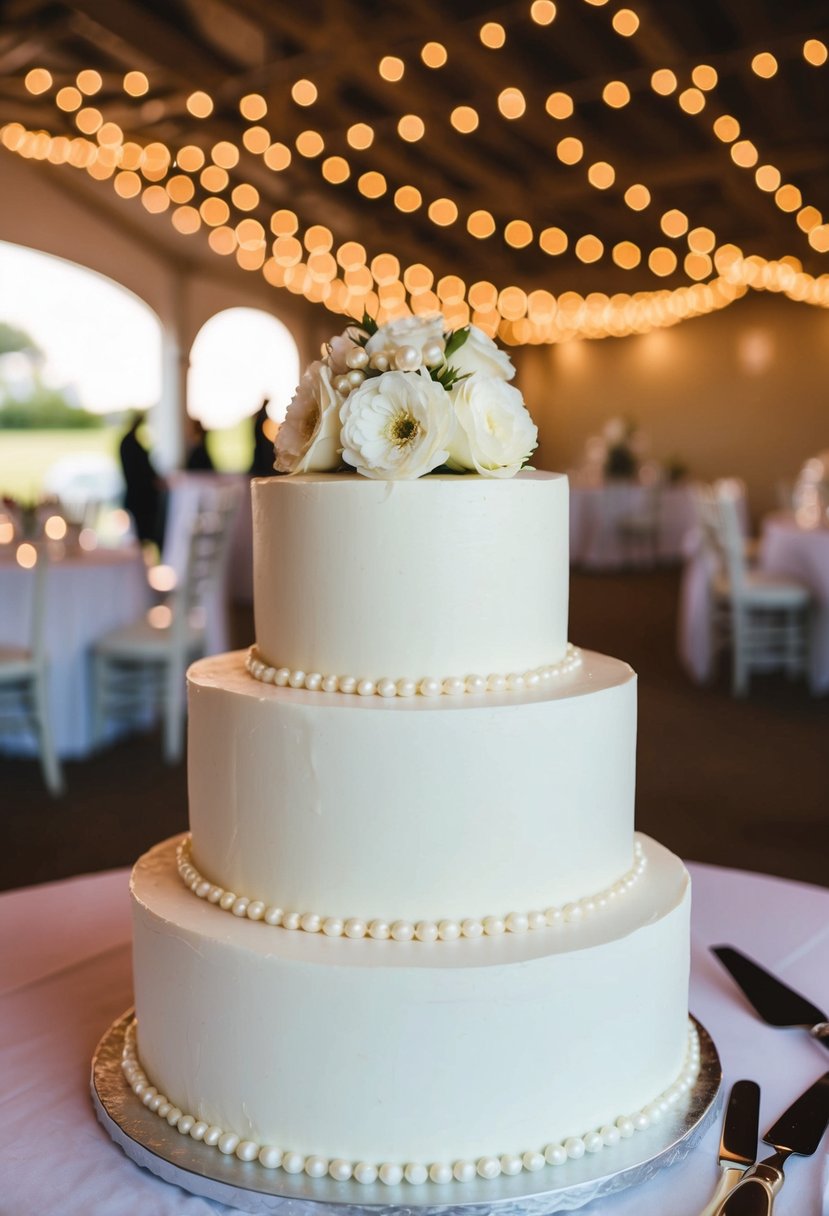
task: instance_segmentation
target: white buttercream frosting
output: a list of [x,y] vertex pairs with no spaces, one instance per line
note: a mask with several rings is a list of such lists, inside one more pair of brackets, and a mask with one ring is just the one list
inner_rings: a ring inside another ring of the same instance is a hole
[[433,679],[531,671],[564,658],[567,640],[568,559],[568,506],[566,477],[527,470],[512,479],[435,475],[411,481],[381,482],[353,475],[320,474],[253,481],[255,637],[260,657],[266,666],[359,679]]
[[700,1060],[699,1038],[694,1024],[689,1022],[686,1052],[681,1072],[671,1085],[640,1110],[630,1115],[623,1115],[581,1135],[575,1135],[523,1152],[481,1157],[477,1159],[435,1162],[427,1166],[420,1162],[391,1163],[353,1162],[340,1157],[329,1158],[314,1154],[306,1156],[293,1150],[259,1143],[200,1120],[176,1107],[151,1083],[138,1058],[136,1042],[136,1023],[134,1019],[127,1028],[122,1055],[122,1070],[127,1083],[142,1104],[185,1135],[245,1162],[255,1161],[268,1170],[282,1169],[290,1173],[303,1172],[311,1178],[329,1176],[336,1181],[346,1181],[352,1177],[361,1184],[371,1184],[379,1179],[387,1185],[397,1185],[403,1181],[420,1186],[428,1180],[440,1184],[470,1181],[476,1177],[492,1180],[503,1174],[511,1176],[525,1171],[536,1172],[547,1165],[560,1166],[568,1161],[615,1146],[636,1132],[646,1130],[686,1097],[699,1072]]

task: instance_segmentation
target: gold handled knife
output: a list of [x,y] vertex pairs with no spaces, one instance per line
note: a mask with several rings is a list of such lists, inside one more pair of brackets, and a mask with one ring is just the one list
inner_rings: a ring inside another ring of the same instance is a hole
[[756,1082],[749,1080],[739,1080],[732,1086],[724,1118],[719,1151],[720,1179],[712,1198],[699,1216],[715,1216],[726,1197],[743,1176],[746,1170],[755,1163],[759,1126],[759,1111],[760,1089]]

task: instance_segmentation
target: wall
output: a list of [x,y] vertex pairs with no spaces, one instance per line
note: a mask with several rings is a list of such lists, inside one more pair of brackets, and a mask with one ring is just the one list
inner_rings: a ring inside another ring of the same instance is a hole
[[776,505],[776,485],[782,479],[792,480],[807,457],[829,448],[829,312],[773,295],[752,292],[723,311],[647,335],[576,342],[518,352],[519,382],[540,431],[540,446],[535,461],[538,467],[565,469],[579,466],[587,438],[600,432],[604,422],[615,416],[628,416],[648,433],[653,458],[681,457],[695,477],[705,479],[736,474],[747,481],[751,510],[758,516]]

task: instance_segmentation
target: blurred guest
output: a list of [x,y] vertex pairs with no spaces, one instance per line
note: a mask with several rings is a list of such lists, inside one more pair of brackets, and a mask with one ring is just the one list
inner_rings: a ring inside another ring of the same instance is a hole
[[253,458],[249,470],[250,475],[258,477],[274,475],[274,460],[273,425],[266,410],[270,400],[265,397],[254,419],[254,441]]
[[194,440],[188,449],[185,466],[188,471],[214,471],[214,465],[207,447],[207,432],[200,420],[194,419],[192,423],[194,435]]
[[145,421],[145,414],[136,410],[129,428],[120,443],[119,454],[125,483],[124,506],[134,519],[137,534],[141,542],[149,541],[161,548],[163,541],[163,484],[152,463],[149,453],[136,434]]

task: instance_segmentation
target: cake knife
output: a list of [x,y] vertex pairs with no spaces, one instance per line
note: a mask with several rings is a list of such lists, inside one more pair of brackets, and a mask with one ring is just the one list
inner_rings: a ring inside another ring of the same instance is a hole
[[784,984],[747,956],[730,946],[715,946],[712,951],[729,972],[759,1016],[767,1023],[776,1027],[805,1029],[817,1041],[829,1050],[829,1021],[826,1014],[802,996]]
[[776,1150],[772,1155],[748,1169],[729,1194],[715,1216],[771,1216],[775,1197],[784,1183],[783,1165],[791,1154],[810,1156],[815,1152],[829,1123],[829,1072],[827,1072],[795,1101],[763,1137],[764,1141]]
[[747,1168],[755,1163],[758,1136],[760,1089],[756,1082],[749,1080],[739,1080],[732,1086],[724,1118],[719,1151],[720,1179],[712,1197],[699,1216],[714,1216],[720,1209],[724,1199],[742,1177]]

